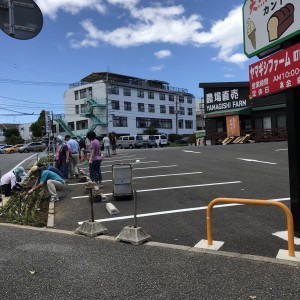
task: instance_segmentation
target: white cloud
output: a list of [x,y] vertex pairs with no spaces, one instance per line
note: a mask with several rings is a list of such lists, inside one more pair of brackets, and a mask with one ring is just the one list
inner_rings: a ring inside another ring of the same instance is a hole
[[161,50],[154,53],[154,55],[159,59],[161,59],[171,56],[171,51],[169,50]]
[[57,14],[59,10],[61,10],[71,14],[78,14],[81,10],[86,9],[95,10],[102,14],[106,12],[104,3],[103,5],[103,0],[36,0],[37,5],[39,6],[43,14],[48,16],[49,18],[54,19],[57,17]]
[[151,67],[151,71],[162,71],[160,70],[164,69],[164,65],[158,65],[160,66],[155,66]]
[[51,18],[55,18],[59,10],[74,14],[78,13],[83,9],[95,9],[102,14],[107,11],[106,5],[112,5],[124,10],[125,14],[129,15],[126,19],[126,26],[122,26],[109,30],[104,30],[91,20],[83,20],[80,24],[86,32],[85,36],[82,40],[78,39],[71,42],[71,46],[76,48],[85,47],[98,47],[104,43],[117,47],[123,48],[155,43],[173,44],[185,46],[190,45],[197,47],[203,46],[216,48],[217,54],[213,59],[218,61],[222,61],[242,65],[248,58],[241,52],[236,51],[243,44],[242,4],[230,11],[224,19],[216,21],[208,31],[204,31],[201,21],[202,17],[197,14],[185,15],[185,8],[181,5],[173,5],[168,1],[163,4],[150,2],[147,6],[139,6],[139,0],[101,0],[37,0],[38,5],[40,6],[43,12]]

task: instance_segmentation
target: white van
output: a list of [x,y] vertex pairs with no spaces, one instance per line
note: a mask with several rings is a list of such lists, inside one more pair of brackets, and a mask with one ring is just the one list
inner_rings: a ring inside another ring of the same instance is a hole
[[163,147],[168,145],[168,142],[167,135],[163,134],[161,135],[154,135],[156,142],[157,146]]
[[117,140],[116,144],[119,149],[126,148],[131,148],[129,149],[136,148],[140,148],[144,146],[144,141],[142,136],[140,135],[132,135],[128,136],[120,136]]

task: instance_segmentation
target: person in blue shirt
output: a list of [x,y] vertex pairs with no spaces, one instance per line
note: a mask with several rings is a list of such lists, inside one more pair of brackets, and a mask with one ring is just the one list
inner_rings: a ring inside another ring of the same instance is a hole
[[36,165],[40,168],[38,169],[44,170],[45,170],[45,169],[53,172],[60,176],[62,178],[64,178],[64,176],[62,172],[58,169],[57,168],[50,165],[48,165],[44,163],[39,163]]
[[65,180],[55,173],[51,171],[41,168],[37,166],[33,166],[30,170],[29,172],[29,176],[35,175],[38,178],[33,187],[28,191],[28,195],[32,194],[35,190],[39,189],[47,185],[48,190],[51,196],[50,201],[51,202],[59,201],[58,194],[57,196],[57,191],[62,191],[65,187]]

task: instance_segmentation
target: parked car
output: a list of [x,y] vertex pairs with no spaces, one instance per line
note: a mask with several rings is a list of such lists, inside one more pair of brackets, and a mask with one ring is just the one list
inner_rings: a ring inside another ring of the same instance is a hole
[[32,143],[25,144],[21,147],[18,148],[18,152],[22,153],[35,152],[44,151],[46,149],[46,145],[44,143],[40,142],[30,142]]
[[6,153],[6,149],[12,147],[12,145],[7,145],[0,147],[0,154],[5,154]]
[[18,148],[23,146],[25,144],[17,144],[15,145],[5,149],[5,153],[8,154],[12,154],[18,151]]
[[142,135],[133,135],[129,136],[121,136],[117,139],[116,143],[118,148],[120,149],[124,148],[128,148],[132,149],[135,148],[139,148],[144,147],[144,141]]
[[154,135],[142,135],[144,142],[144,147],[151,148],[153,147],[157,148],[157,145],[156,140]]

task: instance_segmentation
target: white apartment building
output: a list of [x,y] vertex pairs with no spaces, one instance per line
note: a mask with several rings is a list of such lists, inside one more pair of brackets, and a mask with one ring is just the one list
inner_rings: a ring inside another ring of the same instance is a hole
[[107,72],[91,73],[76,84],[71,84],[64,94],[64,115],[54,115],[54,120],[56,124],[54,131],[55,135],[60,134],[69,134],[82,137],[86,135],[87,131],[94,130],[98,136],[114,132],[118,135],[136,134],[140,134],[151,125],[157,128],[160,133],[169,134],[192,134],[196,129],[195,97],[185,89],[172,87],[166,81],[150,80]]

